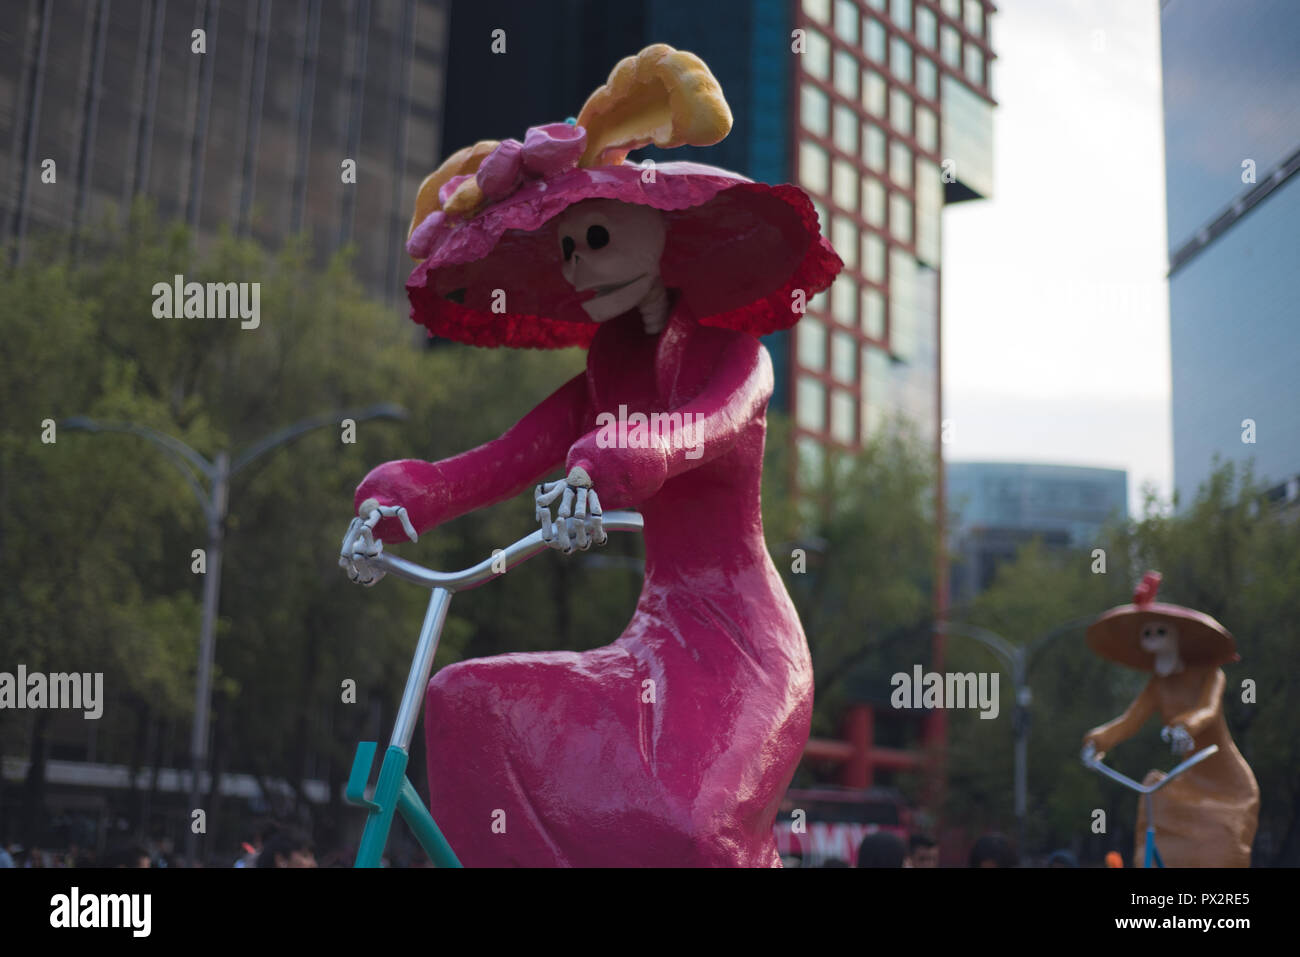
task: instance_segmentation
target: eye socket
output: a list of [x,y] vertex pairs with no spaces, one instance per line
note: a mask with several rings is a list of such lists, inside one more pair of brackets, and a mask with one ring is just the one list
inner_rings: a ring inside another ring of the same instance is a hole
[[603,247],[609,243],[610,237],[608,230],[604,227],[599,225],[593,225],[588,228],[586,236],[587,240],[587,245],[592,249],[598,249]]
[[1156,634],[1159,636],[1165,636],[1167,630],[1163,626],[1156,629]]
[[564,260],[569,262],[575,249],[575,242],[570,236],[564,236],[561,243]]

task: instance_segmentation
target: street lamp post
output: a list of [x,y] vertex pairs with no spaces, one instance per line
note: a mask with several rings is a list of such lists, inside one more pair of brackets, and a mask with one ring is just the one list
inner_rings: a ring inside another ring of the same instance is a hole
[[1013,713],[1014,763],[1014,809],[1017,822],[1017,838],[1019,853],[1024,856],[1027,809],[1027,786],[1028,742],[1032,693],[1028,683],[1028,667],[1033,654],[1050,641],[1069,631],[1091,623],[1095,615],[1070,620],[1033,639],[1024,645],[1015,645],[1000,635],[980,626],[951,622],[938,622],[937,630],[943,633],[970,638],[979,642],[1000,658],[1012,674],[1015,702]]
[[[315,429],[349,419],[357,422],[377,418],[404,420],[408,414],[402,407],[389,403],[384,403],[357,410],[342,411],[311,417],[266,436],[233,457],[223,450],[210,462],[194,449],[174,437],[134,423],[110,424],[79,415],[59,422],[64,429],[94,432],[124,432],[140,436],[158,445],[183,475],[194,492],[204,513],[207,533],[204,592],[199,644],[194,717],[191,739],[191,772],[189,786],[190,813],[199,806],[201,773],[206,768],[212,671],[215,649],[215,630],[219,604],[225,523],[228,512],[229,481],[234,475],[262,455]],[[189,866],[195,866],[198,839],[191,823],[186,836],[186,858]]]

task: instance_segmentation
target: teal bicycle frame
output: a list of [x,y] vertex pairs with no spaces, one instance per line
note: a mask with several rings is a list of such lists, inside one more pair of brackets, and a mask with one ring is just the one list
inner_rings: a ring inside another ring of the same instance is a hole
[[[373,791],[369,787],[370,774],[378,746],[376,741],[359,743],[345,790],[346,801],[367,810],[367,817],[354,867],[380,867],[395,814],[400,815],[435,866],[456,868],[462,865],[406,774],[410,746],[452,595],[484,584],[549,548],[540,529],[465,571],[449,573],[436,572],[384,552],[373,561],[387,573],[433,590],[431,595],[394,727]],[[627,510],[605,513],[602,526],[608,531],[640,531],[643,527],[641,514]]]
[[1085,755],[1083,759],[1085,765],[1137,792],[1142,795],[1146,805],[1147,826],[1145,840],[1144,868],[1165,868],[1155,841],[1155,826],[1152,794],[1169,783],[1179,775],[1218,752],[1218,745],[1211,745],[1183,761],[1168,772],[1161,780],[1150,786],[1144,785],[1107,766],[1094,756]]

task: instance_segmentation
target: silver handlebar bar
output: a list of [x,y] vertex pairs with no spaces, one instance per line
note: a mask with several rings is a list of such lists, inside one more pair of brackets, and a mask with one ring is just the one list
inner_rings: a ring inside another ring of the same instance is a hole
[[[385,552],[373,560],[389,574],[429,588],[443,588],[450,592],[464,591],[480,586],[549,548],[539,528],[531,534],[515,542],[496,554],[467,569],[455,572],[438,572]],[[643,517],[636,511],[616,510],[604,514],[602,523],[605,531],[642,531]]]
[[1166,773],[1161,780],[1149,786],[1140,783],[1103,763],[1095,754],[1090,754],[1085,750],[1082,762],[1088,767],[1141,794],[1150,794],[1160,789],[1186,770],[1210,757],[1219,751],[1218,745],[1212,744],[1202,750],[1192,755]]

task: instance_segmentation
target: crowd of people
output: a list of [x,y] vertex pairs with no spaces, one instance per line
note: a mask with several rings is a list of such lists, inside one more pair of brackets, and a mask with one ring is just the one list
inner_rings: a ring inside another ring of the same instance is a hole
[[[866,836],[859,845],[856,866],[861,868],[934,868],[939,866],[939,845],[935,839],[923,833],[913,833],[906,843],[901,836],[891,832],[878,831]],[[972,868],[1009,868],[1022,866],[1013,843],[1005,836],[998,833],[988,833],[974,841],[968,856],[967,865]],[[1043,864],[1050,868],[1075,868],[1080,866],[1077,857],[1070,850],[1060,849],[1049,854]],[[1105,860],[1108,867],[1123,866],[1113,851]]]
[[[164,838],[143,843],[123,843],[101,854],[74,844],[59,850],[13,845],[0,848],[0,868],[139,868],[183,866],[170,839]],[[258,826],[231,861],[215,860],[208,866],[232,866],[236,868],[286,868],[349,867],[353,862],[353,849],[340,847],[325,854],[318,864],[316,846],[308,834],[297,827],[270,822]],[[939,843],[924,833],[913,833],[907,841],[894,832],[878,831],[865,836],[858,849],[856,868],[939,868]],[[968,855],[969,868],[1004,868],[1021,866],[1014,845],[1006,836],[993,832],[976,839]],[[1047,867],[1079,867],[1079,863],[1074,853],[1063,849],[1052,852],[1044,862]],[[1106,860],[1107,867],[1124,866],[1114,851]],[[848,861],[828,860],[822,867],[849,867]],[[425,864],[422,857],[398,862],[410,866]]]
[[[129,841],[117,844],[102,852],[73,843],[57,849],[19,844],[0,846],[0,868],[161,868],[185,866],[184,859],[176,853],[174,842],[166,837],[144,842]],[[318,864],[316,846],[309,835],[296,827],[266,822],[256,828],[250,840],[241,844],[238,852],[225,859],[214,859],[207,862],[207,866],[246,868],[286,868],[347,867],[352,865],[353,849],[340,847],[325,854],[323,863]]]

